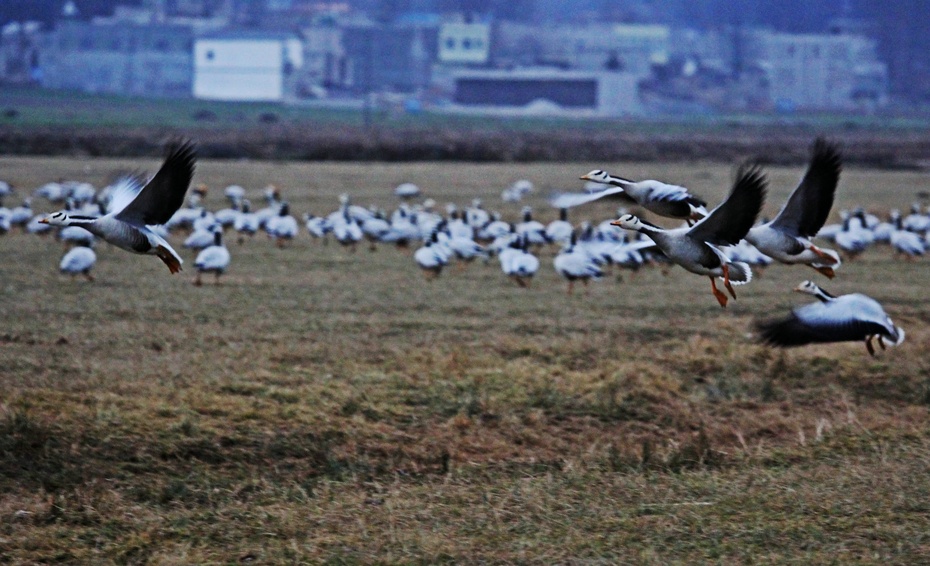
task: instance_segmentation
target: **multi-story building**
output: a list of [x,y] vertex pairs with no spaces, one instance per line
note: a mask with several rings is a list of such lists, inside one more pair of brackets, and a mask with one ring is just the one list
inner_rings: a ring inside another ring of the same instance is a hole
[[113,93],[151,97],[166,96],[190,96],[192,82],[192,57],[193,31],[187,26],[153,23],[143,25],[129,22],[96,24],[66,19],[43,38],[38,61],[42,85],[48,88],[67,89],[97,93]]
[[806,109],[844,109],[869,108],[886,104],[888,93],[887,66],[877,58],[875,41],[864,36],[851,34],[813,35],[788,34],[762,30],[752,33],[746,47],[750,59],[766,74],[770,97],[779,107]]

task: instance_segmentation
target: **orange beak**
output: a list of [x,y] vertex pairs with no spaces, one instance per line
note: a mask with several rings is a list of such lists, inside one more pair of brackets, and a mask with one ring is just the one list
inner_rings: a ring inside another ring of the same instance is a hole
[[48,224],[49,222],[47,218],[44,218],[40,220],[37,222],[44,224]]
[[590,181],[591,179],[588,175],[584,175],[580,177],[580,180],[583,180]]
[[610,223],[610,225],[615,226],[622,227],[620,222],[619,220],[615,220]]

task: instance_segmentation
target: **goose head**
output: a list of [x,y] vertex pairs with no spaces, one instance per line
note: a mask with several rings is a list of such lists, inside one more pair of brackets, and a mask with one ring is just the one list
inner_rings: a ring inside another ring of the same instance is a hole
[[38,221],[39,223],[54,226],[67,226],[84,223],[93,222],[97,218],[80,216],[71,216],[64,211],[57,211]]
[[609,183],[610,179],[610,175],[606,171],[600,170],[594,170],[580,177],[581,180],[590,181],[600,183]]
[[827,292],[821,288],[814,282],[809,280],[805,280],[796,287],[794,288],[794,292],[798,292],[811,295],[824,302],[828,301],[835,298],[835,296]]
[[614,226],[618,226],[624,229],[638,231],[642,230],[645,225],[637,216],[630,214],[625,214],[609,224]]

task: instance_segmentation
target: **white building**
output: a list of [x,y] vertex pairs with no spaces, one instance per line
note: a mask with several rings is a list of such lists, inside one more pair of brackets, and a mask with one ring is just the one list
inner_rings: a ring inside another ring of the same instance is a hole
[[489,60],[490,54],[491,32],[489,24],[481,23],[445,23],[439,26],[438,39],[438,62],[446,64],[466,64],[479,65],[486,64]]
[[279,101],[289,96],[289,79],[294,72],[303,66],[303,48],[301,40],[292,34],[259,32],[226,32],[197,38],[194,45],[194,69],[193,94],[195,98],[234,101]]

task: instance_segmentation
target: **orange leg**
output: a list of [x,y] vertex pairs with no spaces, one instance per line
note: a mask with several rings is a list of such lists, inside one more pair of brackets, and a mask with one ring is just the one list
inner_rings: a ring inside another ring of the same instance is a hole
[[813,252],[819,257],[826,260],[832,264],[837,262],[834,258],[816,246],[812,244],[808,248]]
[[181,271],[181,264],[167,249],[162,246],[158,246],[156,249],[156,255],[168,266],[169,270],[172,274]]
[[712,275],[710,278],[712,288],[712,292],[717,300],[721,307],[726,307],[728,300],[727,296],[716,288],[715,279]]
[[824,266],[810,266],[819,272],[832,280],[835,276],[835,272],[832,267]]
[[723,264],[722,268],[723,270],[725,287],[733,298],[736,299],[736,295],[734,290],[730,282],[729,273],[729,267],[727,264]]

